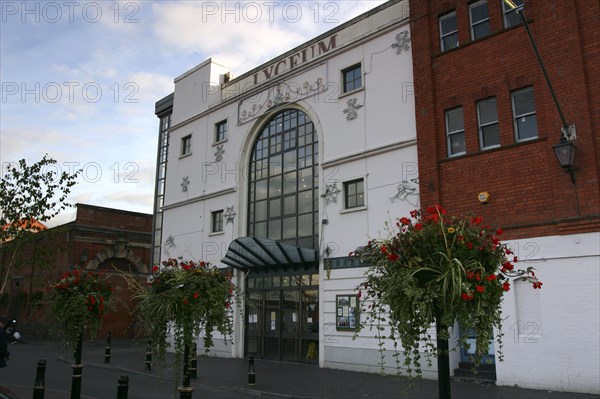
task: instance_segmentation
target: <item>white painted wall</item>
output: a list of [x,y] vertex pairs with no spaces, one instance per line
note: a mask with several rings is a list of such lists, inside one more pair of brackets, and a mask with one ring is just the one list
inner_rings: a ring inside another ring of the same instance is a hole
[[540,237],[518,240],[510,243],[521,260],[517,264],[521,269],[532,265],[543,284],[542,290],[534,290],[529,286],[510,290],[505,297],[503,312],[507,319],[503,328],[505,361],[497,363],[497,384],[502,385],[517,385],[528,388],[600,394],[600,233],[589,233],[560,236]]

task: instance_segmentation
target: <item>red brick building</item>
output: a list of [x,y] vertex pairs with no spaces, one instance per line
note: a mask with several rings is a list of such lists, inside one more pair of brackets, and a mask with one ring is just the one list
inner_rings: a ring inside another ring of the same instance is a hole
[[[74,221],[48,230],[39,234],[39,238],[21,255],[21,267],[13,270],[10,279],[8,294],[0,304],[0,313],[5,313],[18,320],[20,330],[26,333],[33,332],[45,334],[49,323],[47,317],[51,288],[51,284],[55,282],[64,271],[72,269],[77,266],[86,269],[102,271],[110,276],[116,295],[116,309],[107,315],[100,336],[104,336],[109,330],[116,337],[133,337],[136,333],[136,321],[130,313],[131,303],[130,292],[125,281],[118,272],[132,273],[142,279],[146,278],[149,271],[152,223],[152,215],[82,204],[77,204],[77,213]],[[50,256],[40,257],[41,252],[53,250]]]
[[[600,131],[600,2],[586,0],[568,1],[514,0],[517,5],[522,6],[567,125],[576,126],[575,182],[560,166],[552,147],[559,143],[563,124],[526,30],[518,14],[501,0],[410,0],[410,12],[419,163],[420,196],[422,205],[439,203],[454,213],[472,212],[482,215],[489,223],[501,225],[525,266],[536,266],[545,284],[540,292],[521,291],[518,285],[505,302],[504,312],[508,317],[504,334],[506,362],[496,364],[497,383],[598,393],[599,329],[600,198],[599,193]],[[481,205],[477,195],[484,192],[490,194],[486,205]]]

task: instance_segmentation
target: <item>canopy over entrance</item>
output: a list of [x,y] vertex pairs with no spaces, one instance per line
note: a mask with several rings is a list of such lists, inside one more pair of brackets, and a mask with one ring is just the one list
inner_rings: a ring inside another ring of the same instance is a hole
[[221,261],[227,265],[240,270],[261,272],[268,271],[275,269],[291,270],[312,269],[318,267],[318,261],[317,254],[315,250],[282,243],[278,241],[264,238],[252,237],[240,237],[231,242],[225,257]]

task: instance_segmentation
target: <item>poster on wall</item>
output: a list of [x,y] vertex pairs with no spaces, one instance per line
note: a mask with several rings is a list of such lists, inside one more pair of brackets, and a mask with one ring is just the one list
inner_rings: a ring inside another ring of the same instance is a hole
[[359,315],[359,302],[357,294],[353,294],[351,295],[336,295],[336,328],[340,331],[355,331],[358,329]]

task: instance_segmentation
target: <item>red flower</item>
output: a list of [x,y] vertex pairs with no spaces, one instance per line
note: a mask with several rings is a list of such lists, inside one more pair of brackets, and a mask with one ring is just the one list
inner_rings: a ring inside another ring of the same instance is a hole
[[479,293],[483,293],[485,289],[483,286],[477,285],[476,287],[476,291]]
[[412,210],[411,212],[410,210],[410,215],[412,218],[416,218],[418,214],[418,211],[416,210]]
[[152,272],[157,272],[159,271],[159,267],[156,265],[154,265],[152,269]]
[[516,263],[518,262],[518,258],[516,256],[513,258],[513,262]]
[[439,221],[439,216],[436,212],[435,214],[430,214],[432,215],[427,216],[427,220],[430,220],[434,222],[434,223],[438,223]]
[[396,253],[392,253],[388,255],[388,259],[391,261],[395,261],[399,259],[399,257]]
[[183,300],[184,305],[185,304],[189,304],[189,300],[187,298]]
[[468,242],[464,245],[469,249],[473,249],[473,244],[469,242]]
[[462,293],[461,296],[462,299],[466,301],[474,299],[473,298],[473,294],[466,293]]
[[357,295],[359,299],[362,297],[362,293],[359,289],[358,294],[359,295]]
[[203,268],[206,267],[206,263],[203,261],[201,261],[199,265],[201,265],[199,266]]
[[504,282],[502,287],[504,291],[509,291],[510,289],[510,283],[508,282]]
[[388,252],[387,248],[384,244],[381,248],[381,252],[384,254],[387,254]]
[[407,217],[403,217],[400,219],[400,223],[403,225],[410,225],[411,223],[410,219],[406,218]]
[[496,230],[496,235],[502,235],[503,231],[503,229],[499,228]]
[[199,295],[196,291],[193,296],[195,300],[196,299],[200,296]]
[[488,281],[492,281],[497,279],[497,276],[495,274],[491,274],[486,277],[486,278]]
[[422,230],[423,226],[421,223],[416,223],[414,227],[415,229],[415,230],[419,231]]
[[476,224],[481,224],[483,222],[483,218],[480,216],[476,216],[478,217],[472,217],[471,219],[471,223]]
[[533,282],[533,284],[532,284],[534,289],[541,289],[543,284],[542,282]]
[[511,271],[514,269],[514,265],[513,265],[508,261],[502,264],[503,267],[502,268],[506,270]]
[[226,302],[225,305],[226,308],[230,308],[230,303],[228,302]]

